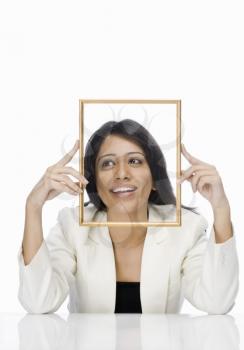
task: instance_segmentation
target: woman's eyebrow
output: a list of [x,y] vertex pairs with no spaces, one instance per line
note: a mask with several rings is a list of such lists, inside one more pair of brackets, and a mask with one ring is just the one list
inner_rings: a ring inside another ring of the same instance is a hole
[[[114,153],[109,153],[111,154],[106,154],[99,157],[97,161],[98,163],[100,159],[107,156],[116,156],[116,154]],[[144,156],[146,156],[141,152],[128,152],[127,155],[132,154],[138,154],[138,153]]]

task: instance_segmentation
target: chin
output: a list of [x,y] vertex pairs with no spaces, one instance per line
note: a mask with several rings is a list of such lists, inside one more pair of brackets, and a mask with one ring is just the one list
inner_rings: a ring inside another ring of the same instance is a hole
[[[145,207],[143,206],[145,205],[141,205],[141,201],[140,201],[137,203],[134,202],[136,201],[125,201],[122,200],[118,201],[117,202],[107,206],[107,210],[110,209],[110,210],[114,208],[116,210],[121,210],[125,209],[129,212],[135,212],[141,209],[143,207],[141,206]],[[148,202],[146,200],[145,204],[147,208],[147,206]]]

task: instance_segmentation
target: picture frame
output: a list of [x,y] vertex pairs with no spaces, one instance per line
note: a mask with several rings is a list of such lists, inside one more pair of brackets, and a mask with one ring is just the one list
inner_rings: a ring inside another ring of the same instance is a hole
[[[175,170],[171,170],[169,178],[173,178],[172,183],[174,185],[176,201],[175,210],[175,220],[171,221],[153,222],[109,222],[85,221],[84,212],[84,192],[80,193],[79,198],[79,226],[106,226],[110,227],[115,226],[140,226],[147,227],[151,226],[160,227],[164,227],[181,226],[181,185],[176,183],[181,174],[181,100],[175,99],[144,99],[140,100],[136,99],[79,99],[79,131],[80,141],[79,160],[80,174],[84,176],[84,157],[85,131],[91,135],[92,127],[87,125],[87,124],[92,122],[93,117],[97,128],[97,124],[103,124],[105,121],[104,116],[108,117],[106,110],[111,111],[112,119],[117,119],[119,114],[119,118],[123,118],[121,111],[126,109],[131,111],[141,109],[149,116],[149,112],[145,112],[147,106],[150,111],[157,111],[160,107],[162,110],[154,114],[160,115],[164,112],[165,116],[164,117],[167,122],[168,131],[171,130],[171,136],[173,128],[175,133],[174,137],[174,141],[170,141],[164,145],[165,150],[173,150],[174,154],[170,156],[175,163]],[[158,132],[157,124],[153,127]],[[139,118],[139,112],[136,118]],[[166,124],[163,123],[159,125],[166,125]],[[96,123],[98,119],[100,123]],[[156,118],[153,118],[155,123]]]

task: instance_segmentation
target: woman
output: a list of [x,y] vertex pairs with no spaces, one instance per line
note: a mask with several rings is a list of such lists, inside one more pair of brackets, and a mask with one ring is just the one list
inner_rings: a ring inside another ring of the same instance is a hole
[[[85,208],[85,217],[90,220],[127,222],[146,221],[169,221],[175,211],[176,202],[167,173],[165,159],[158,145],[150,133],[140,124],[130,119],[126,119],[119,122],[108,122],[93,134],[86,147],[84,163],[85,167],[85,177],[81,176],[75,169],[65,166],[72,158],[78,149],[78,143],[59,162],[48,168],[44,175],[28,196],[26,203],[26,217],[23,241],[19,254],[20,280],[19,299],[24,308],[30,313],[47,313],[56,311],[69,293],[70,301],[68,306],[69,312],[112,312],[175,313],[180,311],[184,297],[197,308],[208,313],[227,313],[233,308],[238,289],[239,268],[234,234],[230,216],[230,207],[219,175],[215,167],[199,160],[192,156],[182,146],[182,153],[191,164],[190,168],[183,172],[180,181],[188,180],[191,184],[194,192],[199,191],[211,204],[214,216],[214,223],[208,241],[206,236],[207,222],[203,216],[194,212],[193,208],[182,206],[182,223],[181,227],[94,227],[79,227],[77,218],[78,208],[63,208],[58,215],[58,222],[52,229],[46,240],[43,239],[41,214],[45,201],[53,198],[63,191],[73,194],[80,193],[79,183],[86,188],[90,201]],[[72,175],[80,181],[75,183],[66,174]]]

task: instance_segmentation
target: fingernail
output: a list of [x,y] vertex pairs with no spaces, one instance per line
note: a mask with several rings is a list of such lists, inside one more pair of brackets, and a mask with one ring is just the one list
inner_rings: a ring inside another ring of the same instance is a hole
[[84,180],[85,184],[87,185],[89,182],[90,181]]

